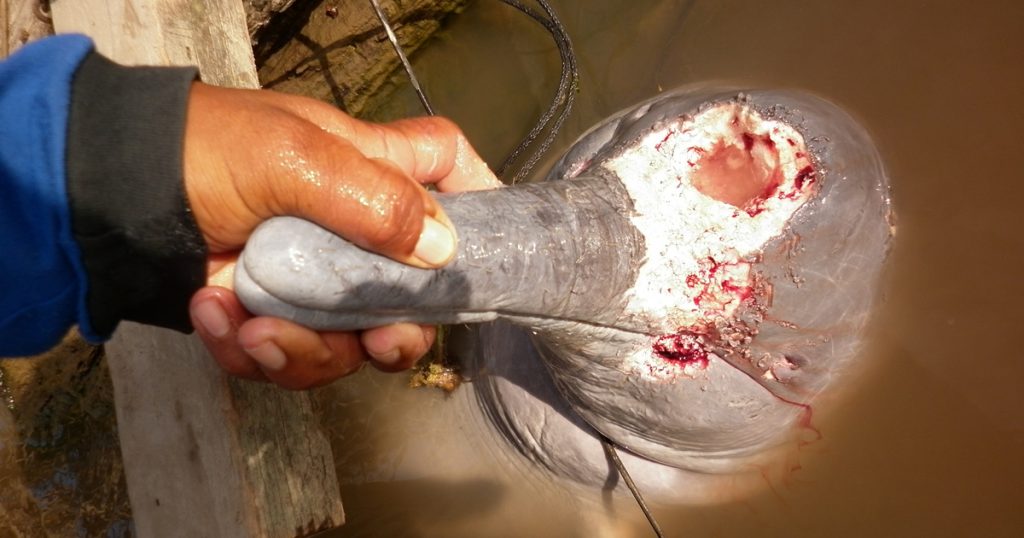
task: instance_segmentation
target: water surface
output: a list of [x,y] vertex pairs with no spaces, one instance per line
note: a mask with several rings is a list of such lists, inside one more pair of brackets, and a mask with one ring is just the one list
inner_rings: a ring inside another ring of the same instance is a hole
[[[786,87],[807,90],[837,102],[865,124],[877,142],[890,173],[899,225],[881,305],[867,341],[863,359],[877,366],[847,380],[853,388],[842,407],[816,423],[823,439],[803,449],[794,463],[800,468],[753,497],[731,503],[694,507],[655,507],[668,536],[1020,536],[1024,531],[1024,391],[1024,360],[1018,338],[1024,321],[1018,303],[1024,296],[1020,265],[1024,255],[1020,201],[1024,192],[1020,129],[1023,119],[1024,4],[1010,1],[707,1],[553,1],[572,37],[580,60],[581,84],[577,107],[560,138],[562,149],[591,125],[618,109],[679,85],[715,81],[750,87]],[[402,448],[406,428],[417,427],[438,439],[438,446],[464,435],[465,425],[431,423],[415,412],[417,425],[402,424],[400,413],[443,404],[443,397],[388,397],[386,403],[358,399],[399,392],[403,380],[360,375],[334,389],[358,398],[333,410],[343,482],[349,467],[379,474],[379,480],[350,480],[343,493],[350,522],[343,535],[357,536],[376,528],[408,536],[541,535],[588,535],[581,521],[597,518],[555,494],[545,498],[527,481],[440,482],[429,480],[387,480],[405,459],[381,447]],[[550,41],[531,21],[497,2],[478,1],[414,61],[435,108],[458,121],[491,164],[498,164],[546,105],[557,83],[558,60]],[[420,113],[412,94],[402,89],[378,116],[386,118]],[[615,507],[628,520],[614,531],[619,535],[650,535],[640,519],[628,515],[630,505]],[[536,522],[553,514],[550,525]]]

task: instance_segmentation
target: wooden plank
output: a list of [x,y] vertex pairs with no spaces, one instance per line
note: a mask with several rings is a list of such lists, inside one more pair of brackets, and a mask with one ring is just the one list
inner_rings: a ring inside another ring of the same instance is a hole
[[7,0],[0,0],[0,59],[6,58],[9,54],[10,49],[9,36],[9,21]]
[[[107,346],[128,488],[138,536],[282,537],[299,535],[343,523],[344,517],[328,439],[317,423],[308,395],[230,379],[219,370],[197,338],[125,322]],[[53,3],[54,23],[59,32],[83,32],[93,37],[100,52],[124,64],[198,65],[206,82],[226,86],[257,87],[257,80],[241,1],[155,0],[58,0]]]
[[40,0],[0,0],[0,5],[6,15],[6,22],[0,31],[0,35],[3,39],[0,45],[0,57],[10,54],[29,41],[52,34],[53,28],[44,11],[40,7]]

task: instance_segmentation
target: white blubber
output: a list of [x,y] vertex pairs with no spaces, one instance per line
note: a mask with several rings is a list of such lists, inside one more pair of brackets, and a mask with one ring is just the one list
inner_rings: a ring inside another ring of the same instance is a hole
[[[768,241],[780,235],[794,212],[810,198],[814,189],[814,169],[801,134],[785,123],[764,118],[755,110],[736,101],[719,104],[692,116],[684,116],[646,134],[634,150],[612,158],[602,165],[619,176],[635,206],[631,220],[644,237],[647,253],[629,298],[627,312],[644,318],[654,332],[688,334],[676,356],[653,341],[652,352],[634,352],[631,363],[635,371],[645,375],[662,376],[671,373],[693,374],[707,357],[702,345],[693,346],[693,340],[703,341],[717,327],[727,324],[739,307],[757,302],[765,287],[759,286],[750,264]],[[666,358],[678,360],[679,369],[663,363]],[[688,349],[692,360],[684,360]]]

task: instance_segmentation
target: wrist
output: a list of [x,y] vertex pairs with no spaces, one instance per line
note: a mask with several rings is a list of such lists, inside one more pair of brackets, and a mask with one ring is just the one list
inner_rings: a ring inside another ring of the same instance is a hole
[[204,283],[206,249],[183,192],[182,151],[188,89],[197,72],[191,68],[124,67],[91,52],[82,63],[73,82],[66,157],[68,197],[71,211],[72,228],[86,271],[85,318],[79,321],[86,336],[107,338],[121,319],[189,331],[188,297]]

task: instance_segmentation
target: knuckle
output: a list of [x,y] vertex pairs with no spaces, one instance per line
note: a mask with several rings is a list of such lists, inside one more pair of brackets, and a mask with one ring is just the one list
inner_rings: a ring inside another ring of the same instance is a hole
[[287,151],[300,154],[317,145],[319,141],[324,135],[322,129],[302,118],[289,113],[283,113],[278,116],[277,121],[271,122],[270,133],[271,139],[275,141],[275,145],[283,148]]
[[461,128],[453,121],[443,116],[433,116],[433,130],[432,134],[438,135],[457,136],[461,136],[462,134]]
[[398,177],[382,183],[387,183],[380,194],[377,206],[372,209],[376,214],[375,222],[367,229],[367,242],[384,250],[405,253],[412,252],[421,231],[424,212],[421,196],[416,186],[410,181]]

